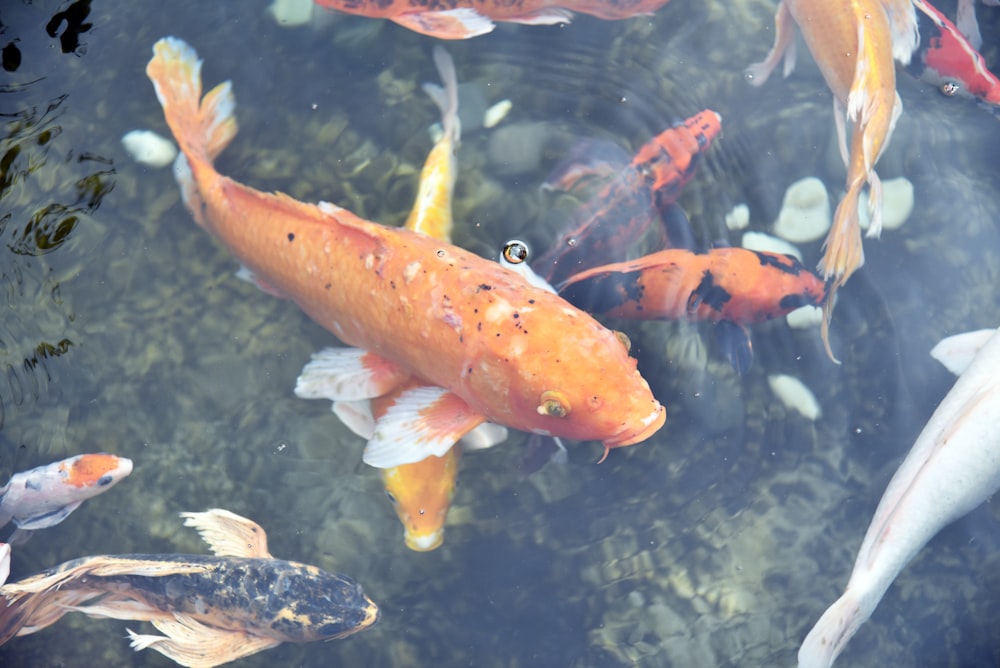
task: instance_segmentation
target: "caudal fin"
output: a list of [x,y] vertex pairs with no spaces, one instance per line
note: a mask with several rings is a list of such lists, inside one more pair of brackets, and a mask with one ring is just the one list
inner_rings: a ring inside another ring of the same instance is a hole
[[190,164],[210,163],[228,144],[238,131],[234,115],[235,103],[230,82],[221,83],[201,98],[201,61],[192,47],[176,37],[165,37],[154,44],[154,54],[145,71],[153,84],[167,123]]
[[805,638],[798,653],[798,668],[829,668],[861,625],[870,617],[875,606],[859,599],[848,589],[841,597],[828,608]]

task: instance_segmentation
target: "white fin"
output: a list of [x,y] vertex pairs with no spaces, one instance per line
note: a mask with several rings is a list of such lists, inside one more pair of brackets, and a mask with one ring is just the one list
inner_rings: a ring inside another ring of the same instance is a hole
[[870,617],[879,600],[859,601],[849,589],[833,604],[825,612],[805,638],[798,653],[798,668],[829,668],[859,627]]
[[359,348],[325,348],[312,356],[311,361],[305,366],[296,383],[295,394],[301,398],[324,398],[336,401],[353,401],[377,397],[389,392],[408,378],[410,373],[394,363]]
[[184,525],[195,528],[204,541],[209,545],[215,555],[222,557],[226,556],[254,558],[273,558],[268,551],[266,532],[257,523],[226,510],[217,508],[202,512],[183,512],[179,515],[185,519]]
[[10,571],[11,549],[9,544],[0,543],[0,585],[3,585],[7,580]]
[[372,413],[370,399],[351,401],[333,401],[332,410],[342,423],[356,435],[366,440],[373,436],[375,423]]
[[754,86],[760,86],[766,81],[780,60],[784,58],[783,76],[787,77],[794,69],[796,56],[794,36],[794,21],[786,3],[782,1],[779,5],[775,17],[775,42],[764,61],[753,64],[746,68],[744,76],[749,83]]
[[130,646],[136,651],[151,648],[181,665],[190,668],[211,668],[279,645],[280,641],[243,632],[210,627],[187,615],[175,613],[173,619],[158,619],[152,621],[154,627],[166,635],[139,634],[129,629]]
[[375,432],[365,448],[363,459],[365,463],[378,468],[389,468],[420,461],[431,455],[442,456],[463,436],[484,421],[484,417],[474,412],[460,397],[441,387],[421,386],[403,392],[376,423]]
[[391,19],[398,24],[416,32],[441,39],[466,39],[489,33],[494,29],[495,25],[490,19],[471,8],[460,8],[451,10],[437,11],[428,11],[400,15]]
[[949,371],[957,376],[961,374],[968,366],[982,347],[997,333],[997,329],[984,329],[959,334],[947,337],[934,346],[930,352],[931,357],[938,361]]
[[464,451],[470,451],[487,449],[505,441],[508,436],[508,432],[507,428],[497,424],[489,422],[484,422],[463,436],[460,440]]
[[516,17],[510,17],[503,19],[506,21],[528,25],[551,25],[571,22],[573,17],[573,12],[568,10],[556,7],[549,7],[535,11],[526,13]]
[[79,507],[85,499],[77,500],[54,510],[46,510],[44,513],[33,516],[23,517],[14,517],[13,522],[17,528],[26,531],[33,531],[51,527],[56,525],[63,521],[66,517]]

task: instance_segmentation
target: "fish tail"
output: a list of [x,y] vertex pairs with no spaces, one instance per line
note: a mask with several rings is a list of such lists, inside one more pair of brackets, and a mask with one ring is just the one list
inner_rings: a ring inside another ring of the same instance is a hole
[[436,45],[433,51],[433,58],[442,81],[443,87],[425,85],[424,89],[441,110],[442,116],[442,125],[444,136],[449,137],[457,144],[460,138],[461,130],[458,114],[459,101],[457,75],[453,60],[449,53],[440,45]]
[[146,72],[153,84],[167,123],[188,159],[192,163],[211,162],[228,144],[238,131],[234,115],[235,101],[229,81],[216,86],[201,99],[201,63],[194,49],[178,38],[168,37],[160,40],[154,45],[154,56],[147,66]]
[[194,49],[178,38],[166,37],[154,44],[154,55],[145,72],[152,82],[167,122],[182,151],[174,165],[175,178],[180,186],[185,203],[200,225],[205,226],[204,203],[197,186],[199,172],[212,169],[212,163],[237,133],[237,125],[234,114],[235,102],[230,82],[221,83],[201,98],[201,63]]
[[829,327],[837,292],[854,272],[864,264],[864,256],[858,212],[858,204],[864,181],[864,177],[857,177],[853,181],[834,214],[834,222],[824,244],[824,254],[817,267],[828,286],[826,299],[823,308],[823,316],[821,334],[825,350],[832,361],[840,363],[833,354],[829,341]]
[[862,623],[870,617],[874,607],[868,601],[859,599],[849,587],[840,598],[829,607],[806,636],[798,652],[798,668],[829,668]]

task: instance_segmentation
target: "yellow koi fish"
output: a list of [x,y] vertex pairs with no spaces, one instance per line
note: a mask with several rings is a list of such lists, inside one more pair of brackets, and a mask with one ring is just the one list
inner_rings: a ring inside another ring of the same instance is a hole
[[105,555],[84,557],[0,587],[7,604],[0,609],[0,643],[44,629],[74,610],[92,617],[151,622],[163,635],[140,634],[128,629],[131,645],[136,651],[151,648],[187,668],[211,668],[285,643],[338,639],[373,626],[379,619],[380,611],[357,583],[347,576],[325,572],[314,566],[275,559],[268,551],[266,532],[255,522],[219,508],[199,513],[182,513],[185,525],[195,527],[214,552],[214,556],[177,554],[157,555]]
[[362,400],[384,395],[413,376],[427,385],[407,390],[379,422],[365,449],[365,463],[382,468],[419,461],[431,454],[441,455],[476,426],[488,421],[531,432],[602,441],[606,449],[642,442],[662,427],[666,414],[616,336],[589,316],[553,294],[531,287],[518,275],[472,253],[421,234],[371,223],[333,204],[309,205],[280,194],[265,194],[218,174],[212,161],[237,133],[231,84],[225,82],[201,98],[200,63],[192,48],[174,37],[160,40],[146,69],[183,156],[175,167],[186,203],[198,223],[225,244],[259,279],[300,306],[308,316],[353,348],[339,349],[335,400]]
[[[747,78],[754,85],[762,85],[781,59],[785,58],[784,75],[788,75],[794,67],[795,52],[792,22],[797,24],[834,97],[835,117],[841,155],[847,168],[846,194],[837,207],[819,267],[824,279],[830,283],[830,293],[825,303],[822,336],[827,353],[835,361],[829,342],[829,324],[836,292],[864,262],[858,204],[863,185],[869,185],[868,209],[872,221],[867,236],[878,237],[881,230],[881,183],[873,167],[888,143],[903,106],[895,88],[894,59],[906,64],[918,42],[916,15],[910,0],[782,0],[775,17],[776,33],[774,46],[765,60],[747,68]],[[851,147],[848,152],[846,137],[846,120],[852,123]]]

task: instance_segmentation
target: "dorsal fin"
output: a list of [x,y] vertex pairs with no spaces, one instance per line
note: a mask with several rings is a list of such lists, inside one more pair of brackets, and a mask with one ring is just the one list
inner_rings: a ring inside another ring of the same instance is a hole
[[274,558],[268,551],[266,532],[257,523],[226,510],[217,508],[202,512],[184,512],[179,515],[185,519],[184,525],[194,527],[216,556],[250,557],[257,558]]

